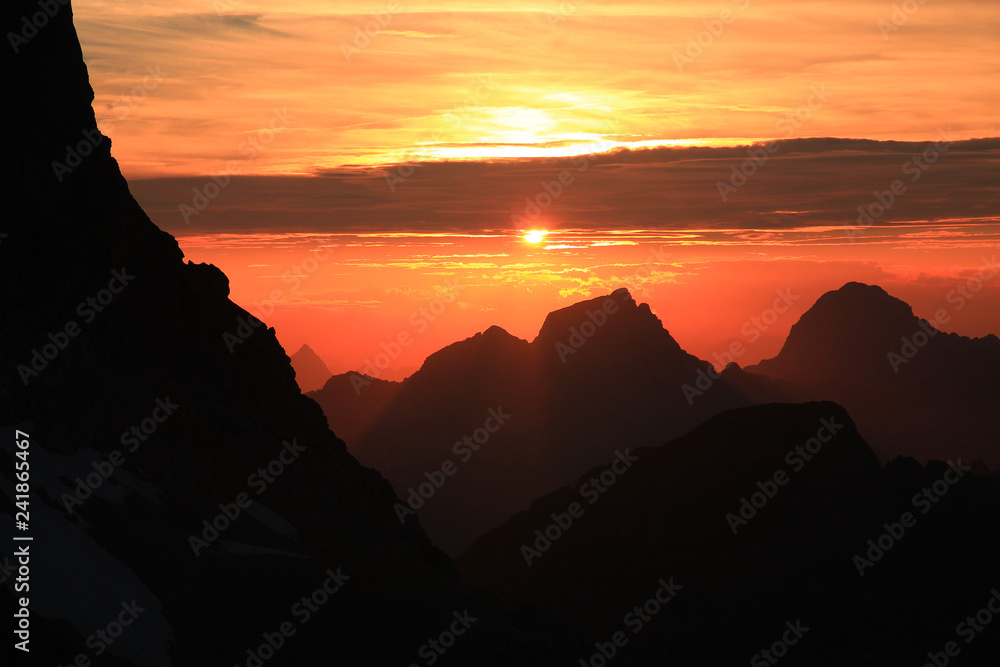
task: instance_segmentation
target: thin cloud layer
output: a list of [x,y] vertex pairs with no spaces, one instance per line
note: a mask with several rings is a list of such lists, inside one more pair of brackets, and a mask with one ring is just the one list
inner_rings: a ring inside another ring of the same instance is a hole
[[[160,67],[170,75],[110,131],[127,176],[214,174],[235,158],[246,134],[266,124],[276,106],[295,116],[286,131],[244,167],[251,174],[309,174],[315,169],[452,156],[464,146],[474,158],[482,147],[511,146],[503,155],[542,155],[537,149],[606,140],[623,143],[840,136],[924,141],[949,124],[960,139],[1000,135],[995,116],[1000,91],[989,85],[1000,63],[997,5],[986,2],[925,3],[914,14],[893,18],[893,7],[855,0],[846,2],[615,3],[611,1],[490,3],[436,1],[411,7],[405,2],[378,2],[360,11],[357,3],[297,2],[280,6],[255,1],[219,0],[212,2],[87,3],[74,8],[100,109],[138,86],[147,67]],[[824,102],[808,106],[817,85],[828,91]]]
[[[210,181],[206,177],[134,180],[131,189],[159,226],[177,234],[247,231],[354,232],[427,231],[516,233],[519,229],[650,230],[719,229],[770,230],[825,226],[833,242],[875,242],[877,228],[904,223],[932,222],[955,228],[949,244],[970,236],[970,225],[995,225],[1000,218],[1000,187],[995,177],[1000,151],[1000,140],[978,140],[944,144],[933,142],[909,143],[860,140],[811,139],[782,142],[769,156],[764,148],[664,148],[552,159],[430,163],[375,169],[325,169],[310,177],[235,177],[210,201],[197,199]],[[896,196],[890,192],[896,182],[906,190]]]

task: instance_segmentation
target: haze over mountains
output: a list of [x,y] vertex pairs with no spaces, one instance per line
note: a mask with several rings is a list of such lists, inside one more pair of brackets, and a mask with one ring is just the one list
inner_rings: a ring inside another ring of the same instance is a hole
[[[684,352],[645,304],[639,304],[624,289],[549,314],[533,342],[521,341],[497,326],[432,354],[419,371],[397,386],[351,374],[334,377],[323,390],[310,394],[323,406],[335,433],[343,422],[351,449],[361,462],[383,472],[403,498],[412,498],[421,522],[436,543],[452,554],[461,552],[476,537],[544,493],[571,481],[583,470],[612,460],[619,449],[655,444],[684,433],[709,416],[747,402],[724,383],[719,383],[692,405],[680,388],[711,370],[711,365]],[[450,460],[456,468],[428,499],[427,485]],[[495,432],[485,432],[493,410],[505,415]]]
[[[7,610],[30,608],[31,654],[6,641],[0,651],[3,665],[349,665],[506,666],[708,664],[856,665],[993,665],[1000,645],[1000,478],[971,463],[975,456],[997,467],[999,339],[946,335],[944,316],[931,327],[879,287],[850,283],[823,296],[796,324],[778,355],[752,368],[713,373],[712,365],[685,352],[653,312],[624,289],[550,313],[530,343],[495,327],[439,350],[402,383],[352,374],[334,376],[308,398],[301,392],[325,372],[307,347],[290,359],[270,328],[229,299],[229,279],[213,265],[187,263],[176,240],[153,224],[133,198],[96,123],[88,75],[67,3],[19,49],[2,50],[7,121],[0,130],[0,362],[0,524],[31,544],[9,541],[0,550],[0,598]],[[2,33],[19,31],[40,4],[17,0],[0,8]]]
[[323,360],[307,345],[303,345],[298,351],[289,358],[296,375],[296,381],[303,393],[321,388],[329,378],[331,374]]
[[915,316],[910,307],[878,287],[851,283],[820,298],[792,329],[779,355],[745,370],[774,379],[791,382],[786,397],[796,400],[834,399],[848,409],[864,435],[884,461],[902,453],[924,460],[964,457],[966,461],[982,459],[995,470],[1000,466],[1000,416],[995,409],[1000,403],[1000,339],[991,334],[980,339],[945,333],[948,319],[972,297],[967,291],[952,290],[933,316],[934,324]]
[[[2,664],[67,664],[149,665],[259,664],[261,654],[274,654],[267,665],[352,664],[407,664],[466,612],[476,619],[442,664],[548,665],[566,662],[571,644],[539,614],[503,605],[462,585],[447,557],[433,546],[416,523],[400,524],[392,510],[397,498],[376,472],[361,467],[329,429],[317,404],[301,395],[288,359],[271,330],[258,326],[246,337],[237,332],[249,313],[228,300],[228,279],[214,266],[186,264],[175,240],[154,226],[135,202],[110,153],[110,141],[97,131],[88,76],[67,4],[18,52],[2,49],[6,110],[0,133],[3,221],[0,249],[0,338],[4,372],[0,377],[0,424],[4,425],[1,522],[14,533],[15,428],[29,434],[30,528],[31,587],[14,594],[14,576],[5,575],[2,595],[7,610],[20,595],[30,599],[30,654],[15,649],[8,627]],[[15,1],[0,9],[2,32],[19,31],[19,20],[39,10],[35,3]],[[3,549],[5,574],[14,557],[9,541]],[[85,157],[67,161],[68,145]],[[53,171],[53,162],[68,163],[68,172]]]
[[[545,491],[552,491],[589,467],[610,461],[621,447],[654,445],[686,432],[709,417],[732,408],[776,401],[836,400],[856,416],[862,433],[883,462],[902,454],[919,458],[983,460],[995,469],[1000,462],[1000,421],[991,406],[1000,405],[1000,341],[994,335],[979,340],[939,332],[917,318],[908,306],[878,287],[852,283],[824,295],[801,317],[777,356],[742,371],[734,364],[719,376],[710,364],[685,353],[646,306],[637,304],[625,289],[551,313],[531,344],[495,327],[432,355],[417,374],[398,384],[349,373],[333,377],[323,389],[310,395],[322,405],[334,431],[342,434],[359,461],[383,472],[416,511],[434,541],[456,555],[474,538]],[[476,450],[459,443],[483,424],[489,409],[503,407],[511,419]],[[439,488],[427,486],[449,459],[458,467]]]
[[[827,401],[797,405],[773,404],[725,412],[678,439],[656,447],[632,449],[629,468],[604,466],[587,471],[568,487],[547,495],[476,542],[457,562],[464,578],[475,586],[552,613],[583,635],[592,655],[614,655],[614,665],[651,665],[668,657],[673,664],[696,665],[772,664],[805,665],[943,665],[944,646],[960,647],[960,665],[988,665],[1000,654],[1000,634],[975,616],[989,604],[1000,606],[1000,534],[1000,477],[975,477],[965,465],[936,462],[924,467],[906,457],[882,467],[843,408]],[[666,604],[663,582],[678,590]],[[604,493],[593,493],[596,479],[607,485]],[[980,619],[997,619],[989,610]]]

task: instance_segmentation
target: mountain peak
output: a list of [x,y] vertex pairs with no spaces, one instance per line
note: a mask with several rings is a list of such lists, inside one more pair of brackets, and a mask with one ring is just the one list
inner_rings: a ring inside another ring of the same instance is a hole
[[[600,316],[600,312],[619,320],[614,316],[624,312],[632,314],[641,308],[631,295],[627,288],[621,287],[606,295],[581,301],[549,313],[546,317],[535,341],[555,340],[566,335],[567,330],[580,326],[589,321],[600,328],[612,318]],[[659,326],[658,321],[644,303],[645,309]]]
[[529,344],[525,341],[520,339],[498,326],[494,325],[463,340],[451,344],[428,356],[418,372],[423,376],[432,375],[438,372],[449,374],[460,368],[475,368],[479,369],[496,364],[502,364],[518,356],[518,348]]
[[[0,22],[13,47],[0,50],[6,103],[0,133],[0,173],[4,239],[0,247],[0,335],[5,363],[0,379],[0,422],[10,443],[16,427],[31,432],[33,525],[49,546],[38,554],[42,575],[31,589],[31,626],[37,637],[34,663],[53,664],[81,649],[89,632],[108,623],[111,606],[137,597],[143,615],[123,640],[105,644],[112,663],[154,665],[227,663],[291,601],[332,581],[331,568],[350,582],[337,598],[338,613],[316,614],[307,634],[287,643],[273,664],[308,664],[313,656],[334,650],[340,664],[403,664],[455,609],[471,608],[496,635],[511,638],[510,664],[539,664],[531,659],[552,648],[553,636],[537,630],[537,618],[491,601],[474,602],[444,554],[432,547],[416,520],[402,525],[394,510],[400,500],[377,472],[362,467],[331,432],[316,403],[300,394],[287,355],[267,325],[235,337],[249,313],[228,299],[225,276],[215,267],[186,263],[175,239],[155,226],[133,198],[90,108],[93,98],[69,3],[13,0],[0,6]],[[472,632],[461,640],[469,664],[497,664],[492,637]],[[1,519],[14,522],[13,466],[4,468]],[[76,305],[111,291],[117,289],[91,322]],[[144,427],[131,448],[120,434],[135,423]],[[265,467],[281,479],[267,476],[266,493],[252,481]],[[81,477],[92,479],[99,463],[107,468],[83,495]],[[43,345],[57,350],[39,364],[31,359]],[[208,603],[214,616],[210,628],[196,616]]]
[[511,334],[501,327],[496,325],[492,325],[482,333],[476,335],[481,335],[485,338],[498,338],[513,337]]
[[582,352],[587,356],[605,357],[623,354],[627,356],[652,354],[674,358],[685,354],[647,304],[636,302],[627,288],[621,287],[608,294],[577,303],[555,311],[548,315],[532,345],[538,349],[554,349],[553,359],[566,360],[570,349]]
[[891,373],[892,369],[886,361],[887,352],[898,348],[900,339],[913,335],[920,327],[920,320],[907,303],[889,294],[882,287],[850,281],[838,289],[823,294],[792,328],[784,345],[776,357],[761,362],[755,369],[772,377],[803,382],[824,382],[842,376],[843,364],[851,364],[875,374],[871,379]]
[[900,314],[904,313],[908,316],[913,316],[912,308],[908,304],[886,292],[881,286],[852,281],[845,284],[838,289],[827,293],[817,301],[817,305],[824,301],[830,303],[853,304],[856,308],[862,305],[887,307],[894,310]]
[[333,374],[313,349],[304,343],[299,350],[289,358],[296,373],[296,379],[300,388],[304,392],[321,389]]

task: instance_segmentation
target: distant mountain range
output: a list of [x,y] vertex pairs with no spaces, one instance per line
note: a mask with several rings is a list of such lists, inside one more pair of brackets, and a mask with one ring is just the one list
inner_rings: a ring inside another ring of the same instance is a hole
[[987,665],[1000,653],[1000,634],[988,627],[975,632],[976,615],[989,604],[1000,607],[1000,476],[979,477],[958,462],[921,464],[900,457],[883,468],[844,409],[832,402],[772,404],[730,411],[714,417],[685,436],[657,447],[631,449],[629,467],[610,463],[585,472],[572,485],[545,496],[476,542],[457,562],[465,580],[504,599],[538,607],[570,625],[584,638],[583,660],[614,652],[614,664],[642,666],[661,663],[691,665],[783,664],[796,665],[934,665],[928,655],[940,656],[951,641],[963,656],[956,664]]
[[[309,394],[323,407],[335,432],[342,433],[360,462],[381,471],[413,509],[432,539],[450,553],[460,553],[478,536],[543,494],[571,481],[583,470],[612,460],[619,449],[656,444],[685,432],[721,410],[750,403],[724,383],[718,383],[691,405],[680,386],[710,372],[713,366],[684,352],[645,304],[637,304],[626,289],[550,313],[533,342],[522,341],[497,326],[430,355],[419,371],[401,383],[388,383],[353,374],[335,376],[322,390]],[[438,472],[453,465],[455,470],[438,486]],[[501,423],[490,415],[505,414]]]
[[[133,199],[94,117],[93,95],[68,4],[53,2],[54,16],[35,2],[15,0],[0,8],[1,34],[20,34],[26,24],[34,31],[26,46],[0,49],[6,105],[0,135],[3,225],[0,231],[0,410],[0,521],[9,535],[0,554],[5,641],[0,649],[0,665],[100,664],[145,667],[176,665],[404,665],[438,655],[427,643],[453,627],[462,635],[439,665],[565,665],[575,644],[541,614],[498,602],[461,584],[449,559],[432,545],[417,523],[399,523],[392,488],[376,473],[361,466],[330,431],[318,405],[301,394],[287,356],[270,330],[228,299],[228,279],[214,266],[186,263],[176,241],[153,224]],[[30,653],[14,649],[14,609],[20,597],[30,599]],[[16,512],[28,527],[32,542],[10,542]],[[17,567],[30,561],[30,589],[14,590]],[[15,484],[30,484],[30,508],[15,506]],[[30,557],[14,555],[30,547]]]
[[[995,469],[1000,467],[1000,366],[1000,340],[994,335],[974,339],[944,332],[914,314],[910,306],[876,286],[852,283],[822,296],[792,328],[779,355],[746,369],[779,382],[785,396],[793,401],[831,399],[846,407],[882,461],[898,455],[914,456],[921,460],[964,457],[966,461],[981,459]],[[955,304],[942,304],[942,320],[946,319]]]
[[[653,445],[682,434],[723,410],[777,401],[835,400],[847,408],[882,461],[904,454],[920,460],[958,458],[1000,465],[1000,421],[994,406],[1000,405],[1000,338],[973,339],[942,333],[915,316],[909,306],[875,286],[852,283],[822,296],[794,325],[778,356],[744,370],[733,364],[718,375],[709,363],[685,353],[644,303],[638,305],[625,289],[550,313],[533,342],[517,339],[497,326],[430,356],[420,371],[400,384],[350,374],[337,375],[312,396],[323,408],[334,431],[341,434],[360,461],[383,472],[401,497],[408,497],[432,539],[452,554],[459,553],[476,537],[541,494],[566,483],[587,468],[611,460],[620,447]],[[481,426],[490,409],[504,408],[510,420],[474,453],[458,442]],[[424,486],[450,460],[457,468],[440,489]]]
[[[211,265],[186,263],[176,240],[156,227],[133,199],[93,115],[93,95],[69,6],[14,0],[0,8],[0,29],[9,37],[37,27],[14,48],[1,50],[6,121],[0,130],[3,219],[0,244],[0,522],[20,538],[0,552],[0,597],[8,610],[30,605],[31,652],[18,651],[10,634],[0,650],[3,665],[59,664],[305,666],[334,664],[515,667],[684,664],[893,665],[994,664],[1000,649],[995,600],[1000,603],[1000,480],[973,457],[997,467],[998,338],[971,339],[941,332],[878,287],[851,283],[822,297],[796,324],[778,355],[746,370],[732,364],[721,374],[680,347],[653,312],[624,289],[550,313],[530,343],[495,327],[438,351],[402,383],[349,374],[332,377],[309,400],[300,392],[324,373],[307,347],[295,355],[295,370],[271,329],[230,300],[227,276]],[[22,565],[30,570],[30,592],[13,575]]]

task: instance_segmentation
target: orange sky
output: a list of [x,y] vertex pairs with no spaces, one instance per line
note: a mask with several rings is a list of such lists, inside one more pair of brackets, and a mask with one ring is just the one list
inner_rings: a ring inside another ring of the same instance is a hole
[[[96,106],[128,176],[219,173],[230,159],[241,159],[240,145],[260,129],[271,130],[275,107],[291,116],[243,173],[311,173],[316,168],[395,161],[409,157],[534,155],[602,141],[659,143],[683,140],[801,136],[928,140],[943,126],[952,126],[958,138],[1000,136],[997,121],[1000,7],[991,0],[929,1],[893,22],[893,4],[869,1],[723,0],[708,3],[649,0],[436,1],[376,0],[365,2],[222,0],[155,0],[139,3],[94,0],[74,3],[77,25],[97,95]],[[824,87],[829,99],[795,117],[815,87]],[[165,75],[151,91],[140,88],[150,66]],[[344,48],[367,43],[357,54]]]
[[[738,362],[745,365],[774,352],[790,325],[820,294],[852,280],[881,284],[927,318],[996,251],[1000,224],[1000,140],[962,141],[997,136],[1000,5],[980,0],[916,4],[913,14],[894,13],[892,3],[729,0],[718,3],[575,0],[532,2],[259,2],[252,0],[76,2],[73,11],[95,90],[97,117],[137,198],[157,224],[176,235],[190,260],[215,263],[229,274],[235,301],[262,312],[290,353],[307,342],[337,371],[361,367],[405,331],[413,339],[382,376],[401,377],[432,351],[495,324],[530,340],[549,311],[624,285],[653,308],[685,349],[710,360],[730,336],[744,339],[780,289],[799,297]],[[1000,275],[960,310],[946,329],[970,335],[1000,332]],[[747,143],[775,138],[786,140],[756,165],[748,164]],[[461,292],[433,321],[419,313],[455,283]],[[897,180],[904,190],[879,214],[877,203]],[[529,227],[551,231],[541,244],[527,244],[521,236]],[[859,208],[878,214],[858,227]],[[266,301],[276,294],[283,300],[270,313]],[[745,183],[733,171],[752,170]]]
[[[381,377],[397,380],[416,369],[427,355],[448,344],[498,324],[519,337],[532,340],[549,310],[627,286],[639,302],[649,302],[668,330],[689,352],[718,363],[730,337],[744,341],[747,351],[737,362],[744,366],[776,353],[791,324],[823,293],[852,280],[877,284],[912,304],[917,314],[930,319],[942,307],[949,312],[946,330],[981,336],[996,331],[1000,292],[1000,252],[1000,224],[978,229],[977,239],[943,249],[936,225],[874,232],[856,245],[832,244],[823,230],[791,230],[759,234],[760,241],[750,241],[743,230],[654,233],[558,232],[533,245],[514,235],[471,236],[451,234],[373,235],[285,234],[229,234],[186,237],[182,243],[190,258],[215,262],[231,277],[234,299],[275,327],[289,353],[308,342],[337,373],[374,364]],[[961,288],[981,270],[995,273],[983,288],[962,298]],[[779,298],[791,306],[776,319],[768,312]],[[933,255],[935,272],[927,273],[928,255]]]

